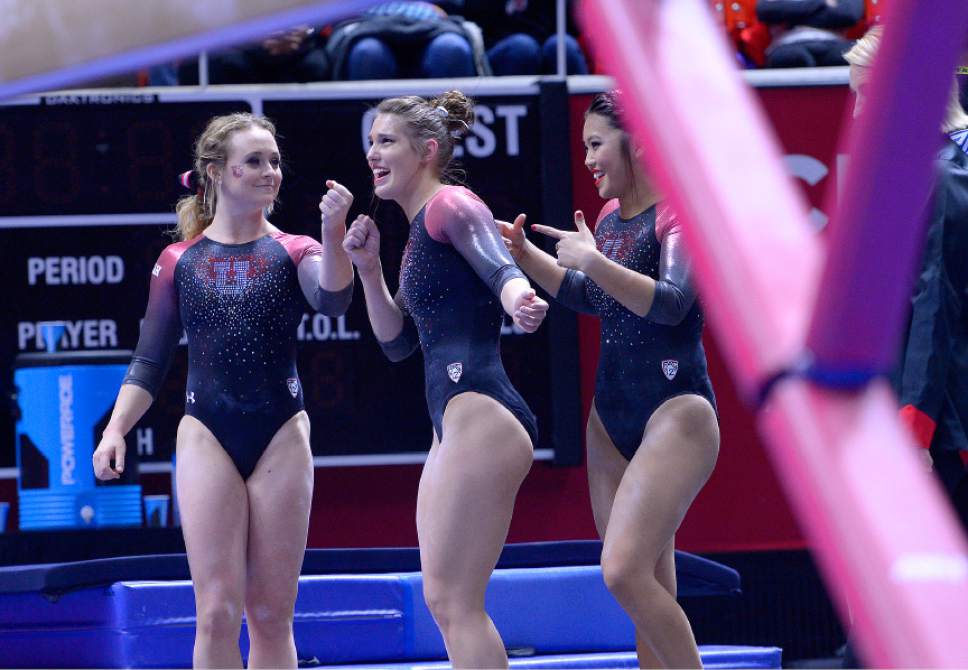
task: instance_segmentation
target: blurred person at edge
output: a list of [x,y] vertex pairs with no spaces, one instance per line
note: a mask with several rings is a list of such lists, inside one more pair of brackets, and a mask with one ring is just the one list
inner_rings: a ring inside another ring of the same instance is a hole
[[[901,407],[900,415],[919,443],[926,466],[934,470],[952,501],[963,525],[968,529],[968,473],[964,464],[968,459],[968,259],[968,115],[960,105],[958,87],[954,82],[941,128],[941,147],[935,160],[936,180],[920,267],[911,301],[911,315],[904,334],[894,381]],[[867,87],[871,74],[871,67],[883,35],[879,25],[870,31],[844,56],[850,65],[850,86],[855,96],[854,118],[862,118],[867,112]]]

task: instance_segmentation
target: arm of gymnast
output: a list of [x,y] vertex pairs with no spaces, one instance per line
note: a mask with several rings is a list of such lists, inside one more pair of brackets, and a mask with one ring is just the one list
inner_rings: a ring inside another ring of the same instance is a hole
[[346,232],[346,218],[353,201],[353,195],[346,187],[334,180],[326,180],[327,190],[321,198],[319,205],[321,220],[321,245],[315,245],[311,253],[306,254],[297,267],[300,285],[307,300],[316,311],[331,316],[339,316],[345,313],[352,300],[354,284],[353,265],[342,245]]
[[513,224],[500,220],[496,221],[505,243],[511,255],[525,274],[563,305],[575,311],[593,314],[598,313],[588,300],[585,291],[585,274],[561,267],[553,256],[545,252],[526,237],[523,229],[526,218],[526,214],[518,214]]
[[419,342],[415,326],[402,307],[399,296],[391,297],[383,275],[379,252],[380,248],[380,235],[376,223],[368,216],[360,214],[349,228],[343,241],[342,247],[358,270],[365,296],[367,312],[374,335],[387,357],[394,362],[407,358],[416,348]]
[[655,283],[652,305],[646,315],[653,322],[665,325],[675,325],[680,324],[692,307],[697,297],[695,285],[692,280],[690,265],[685,251],[678,219],[667,209],[660,205],[657,213],[656,234],[661,246],[660,253],[659,278]]
[[138,344],[121,387],[110,419],[92,459],[96,477],[103,480],[119,478],[124,469],[125,449],[124,437],[150,407],[165,378],[173,352],[184,330],[180,319],[174,281],[174,273],[181,247],[173,244],[163,251],[152,271],[147,310],[142,325]]
[[[569,268],[566,272],[557,293],[553,294],[557,301],[576,312],[597,315],[598,311],[588,298],[587,287],[587,275],[579,270]],[[579,209],[575,214],[576,231],[579,233],[578,237],[585,237],[584,242],[595,245],[595,241],[590,231],[588,236],[581,235],[584,224],[584,215]],[[598,225],[606,215],[615,209],[618,205],[617,201],[610,200],[602,208],[599,213],[596,224],[596,231]],[[556,265],[560,265],[557,260],[553,259]],[[597,254],[597,245],[594,250]]]
[[309,251],[299,263],[297,269],[300,287],[306,299],[314,310],[328,316],[339,316],[345,314],[352,300],[354,289],[353,275],[351,269],[349,281],[344,287],[336,290],[328,290],[325,286],[332,283],[330,267],[333,261],[327,256],[335,254],[331,250],[328,255],[326,249],[336,246],[340,248],[339,254],[345,258],[347,254],[343,252],[340,244],[327,243],[323,245],[315,245],[313,250]]
[[[588,275],[580,268],[585,268],[597,257],[605,258],[598,251],[595,237],[585,223],[583,211],[577,210],[574,214],[575,231],[565,231],[542,225],[533,225],[532,230],[559,240],[556,246],[557,259],[545,253],[541,265],[553,263],[561,274],[559,282],[552,294],[559,303],[576,312],[597,315],[598,311],[588,298],[587,287]],[[596,222],[596,229],[603,219],[618,207],[618,200],[610,200],[601,209]],[[536,246],[532,245],[535,252],[541,252]]]
[[163,251],[152,271],[147,309],[142,325],[137,346],[122,385],[132,384],[146,390],[152,400],[157,395],[169,367],[172,355],[183,331],[174,279],[175,268],[183,246],[179,244],[170,246]]
[[566,307],[574,311],[594,315],[598,313],[589,300],[587,294],[587,275],[583,272],[568,268],[565,272],[557,292],[554,296],[557,301]]
[[469,190],[461,188],[449,188],[442,191],[428,203],[425,220],[425,225],[429,235],[439,242],[452,245],[500,301],[504,310],[524,332],[535,332],[545,317],[549,305],[537,296],[524,274],[515,263],[504,243],[492,214],[487,206]]
[[577,272],[569,278],[565,291],[559,290],[559,299],[574,301],[581,300],[577,290],[584,287],[585,277],[590,278],[604,291],[633,313],[662,325],[675,325],[681,322],[695,301],[696,293],[690,278],[689,266],[681,240],[678,222],[668,209],[660,205],[657,215],[656,236],[661,246],[659,274],[658,280],[625,267],[607,257],[599,251],[580,211],[575,214],[576,232],[564,231],[546,226],[532,226],[534,230],[558,239],[558,264]]
[[401,329],[398,335],[391,340],[387,341],[378,340],[383,351],[389,360],[396,362],[403,360],[410,356],[419,347],[419,337],[414,322],[403,306],[399,290],[392,300],[403,316]]

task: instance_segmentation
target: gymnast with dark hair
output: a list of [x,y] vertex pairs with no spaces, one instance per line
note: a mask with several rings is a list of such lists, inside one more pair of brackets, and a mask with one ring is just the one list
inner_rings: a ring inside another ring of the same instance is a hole
[[451,91],[429,101],[414,95],[381,101],[369,134],[371,145],[367,154],[377,198],[397,202],[411,222],[396,296],[391,296],[384,279],[379,255],[380,233],[371,217],[359,215],[348,230],[343,246],[356,267],[364,289],[368,314],[375,336],[391,361],[406,358],[419,346],[423,351],[427,402],[434,435],[418,488],[416,517],[425,599],[441,632],[453,667],[507,668],[506,649],[484,607],[485,590],[507,536],[516,494],[531,465],[537,434],[536,419],[508,378],[500,358],[500,331],[506,312],[523,331],[534,332],[545,316],[548,304],[538,297],[505,248],[489,208],[468,188],[447,184],[455,142],[467,132],[474,119],[472,102],[459,92]]
[[295,366],[296,329],[308,307],[333,316],[344,313],[352,297],[353,269],[341,247],[352,194],[332,180],[320,203],[323,245],[310,237],[285,234],[267,220],[283,180],[274,124],[262,117],[241,113],[213,118],[195,144],[194,174],[199,193],[182,198],[177,205],[179,241],[164,249],[152,272],[148,305],[139,341],[109,422],[92,459],[98,479],[116,479],[125,468],[125,436],[148,409],[160,388],[183,330],[187,334],[188,358],[185,415],[178,426],[176,480],[181,520],[195,596],[197,624],[193,656],[194,667],[243,667],[238,643],[244,610],[250,639],[249,667],[297,667],[292,627],[297,582],[305,552],[313,486],[313,467],[302,387]]
[[541,250],[524,236],[525,215],[519,215],[513,224],[499,222],[507,245],[520,267],[561,304],[578,311],[598,315],[601,320],[601,349],[594,396],[586,430],[589,482],[594,520],[603,542],[602,569],[607,586],[635,623],[638,658],[641,667],[699,668],[702,664],[691,627],[676,599],[674,536],[693,500],[713,471],[719,448],[718,420],[702,342],[703,319],[675,215],[661,199],[638,160],[638,152],[621,123],[617,93],[597,94],[584,118],[585,166],[590,170],[600,196],[608,201],[601,210],[593,236],[581,211],[576,211],[574,232],[536,224],[531,229],[557,239],[557,259]]

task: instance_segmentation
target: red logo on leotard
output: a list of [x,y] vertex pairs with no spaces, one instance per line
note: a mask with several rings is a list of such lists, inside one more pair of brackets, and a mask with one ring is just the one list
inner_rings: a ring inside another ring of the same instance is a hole
[[241,294],[249,287],[253,280],[265,270],[268,264],[264,258],[250,255],[248,256],[222,257],[210,257],[208,272],[210,284],[222,295],[237,296]]
[[626,233],[619,236],[604,239],[600,249],[601,253],[608,258],[615,261],[620,261],[625,258],[633,246],[635,241],[635,235]]

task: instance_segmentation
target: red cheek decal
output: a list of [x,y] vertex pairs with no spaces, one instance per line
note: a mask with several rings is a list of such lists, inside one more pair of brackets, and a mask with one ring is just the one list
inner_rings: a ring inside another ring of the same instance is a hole
[[234,177],[239,178],[243,176],[243,166],[234,165],[236,166],[231,166],[231,170]]

